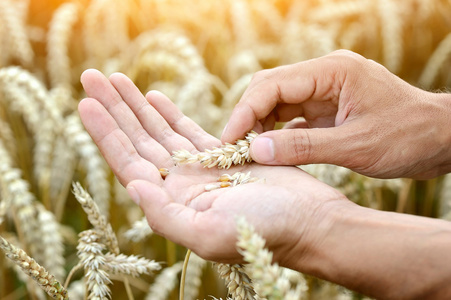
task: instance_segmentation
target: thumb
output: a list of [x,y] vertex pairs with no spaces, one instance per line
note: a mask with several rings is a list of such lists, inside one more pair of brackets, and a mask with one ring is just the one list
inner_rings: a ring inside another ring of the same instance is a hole
[[274,165],[295,165],[315,163],[323,163],[334,164],[344,166],[346,157],[349,157],[349,152],[351,140],[355,140],[349,135],[353,135],[352,131],[348,130],[346,126],[342,126],[329,128],[298,129],[285,129],[269,131],[257,136],[250,145],[250,154],[253,160],[261,164]]

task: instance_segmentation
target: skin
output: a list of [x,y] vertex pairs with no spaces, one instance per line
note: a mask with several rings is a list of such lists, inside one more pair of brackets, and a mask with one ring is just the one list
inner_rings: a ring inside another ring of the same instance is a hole
[[[256,162],[269,165],[296,165],[314,163],[326,163],[344,166],[364,175],[380,178],[392,178],[407,177],[419,179],[433,178],[451,171],[451,153],[445,145],[449,145],[451,141],[451,134],[443,128],[451,127],[451,95],[430,93],[412,86],[388,71],[385,67],[350,51],[340,50],[320,58],[259,72],[255,74],[243,96],[234,109],[222,137],[222,142],[231,142],[243,136],[252,129],[262,133],[251,146],[251,155]],[[276,121],[289,122],[283,130],[273,130]],[[306,121],[292,120],[297,117],[304,117]]]
[[[198,164],[174,166],[170,156],[173,150],[186,149],[194,153],[219,145],[220,141],[209,135],[191,120],[182,114],[168,98],[156,91],[149,92],[145,98],[130,80],[122,74],[112,74],[108,80],[97,70],[86,70],[80,78],[88,97],[79,103],[79,112],[85,126],[115,174],[134,200],[144,211],[151,227],[155,232],[179,244],[189,248],[205,259],[229,263],[243,262],[235,247],[236,238],[235,217],[242,214],[267,241],[267,246],[274,254],[274,260],[281,265],[337,283],[373,297],[387,299],[430,299],[451,297],[451,288],[448,283],[451,279],[451,224],[445,221],[373,210],[355,205],[342,194],[294,166],[267,166],[255,163],[234,167],[227,171],[204,168]],[[232,188],[226,188],[205,192],[204,186],[217,180],[218,176],[224,173],[232,174],[237,171],[246,172],[251,171],[253,176],[266,179],[266,183],[252,183]],[[158,168],[166,167],[171,171],[164,181],[161,177]]]

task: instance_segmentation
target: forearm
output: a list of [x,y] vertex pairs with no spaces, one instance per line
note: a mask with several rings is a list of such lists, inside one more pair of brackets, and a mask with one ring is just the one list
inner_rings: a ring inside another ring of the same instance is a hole
[[331,226],[320,226],[320,228],[329,228],[323,239],[303,255],[297,266],[299,270],[339,284],[349,288],[379,299],[446,299],[451,298],[451,254],[451,223],[445,221],[414,216],[373,210],[349,204],[329,214],[333,221],[328,223]]

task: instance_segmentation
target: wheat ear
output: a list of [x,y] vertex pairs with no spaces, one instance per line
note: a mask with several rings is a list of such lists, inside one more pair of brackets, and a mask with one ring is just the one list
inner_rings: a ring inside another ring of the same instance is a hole
[[69,2],[61,5],[54,13],[51,21],[47,37],[47,68],[52,88],[61,85],[70,89],[71,81],[71,75],[70,60],[68,52],[69,51],[68,46],[72,32],[72,28],[78,18],[79,10],[78,4],[73,2]]
[[154,233],[153,232],[149,225],[147,220],[145,216],[139,220],[134,222],[131,228],[124,233],[124,237],[128,240],[135,242],[138,242],[143,240],[147,237]]
[[0,3],[0,17],[3,21],[6,28],[5,32],[8,38],[9,44],[12,49],[10,52],[11,55],[19,60],[22,65],[26,67],[31,67],[34,57],[34,53],[27,35],[26,29],[23,18],[20,13],[11,1],[12,0],[2,0]]
[[216,147],[211,150],[204,150],[206,151],[193,154],[186,150],[174,151],[172,158],[176,164],[183,164],[199,162],[205,167],[211,168],[215,166],[228,169],[233,165],[242,165],[246,162],[251,162],[252,160],[249,153],[250,144],[258,134],[254,131],[250,131],[243,140],[239,140],[234,144],[227,143],[219,148]]
[[111,292],[108,285],[112,283],[107,273],[102,268],[105,264],[105,258],[102,253],[104,249],[104,245],[98,242],[101,240],[95,230],[87,230],[80,233],[79,242],[77,246],[78,254],[81,263],[85,269],[87,282],[88,299],[93,299],[106,300],[110,298]]
[[179,274],[184,264],[180,261],[175,264],[171,266],[164,269],[155,279],[154,283],[150,286],[147,294],[145,300],[164,300],[168,299],[169,294],[175,287],[178,281],[177,275]]
[[108,168],[98,149],[95,145],[88,133],[84,129],[78,114],[71,114],[66,119],[64,134],[70,146],[78,151],[78,153],[81,158],[81,162],[87,174],[88,188],[100,210],[103,215],[107,218],[109,212],[110,186],[108,179]]
[[403,45],[404,43],[402,34],[403,32],[403,18],[400,11],[402,9],[400,6],[399,1],[389,0],[377,0],[381,22],[381,29],[384,64],[391,72],[396,73],[399,71],[402,66],[403,52]]
[[228,289],[228,295],[230,295],[232,299],[243,300],[254,300],[256,294],[252,286],[251,280],[245,271],[242,265],[238,264],[231,265],[227,264],[218,263],[214,265],[216,265],[218,272],[220,276],[225,282]]
[[36,261],[27,255],[23,250],[16,247],[0,236],[0,248],[2,248],[6,254],[6,256],[22,269],[23,272],[29,276],[38,283],[41,288],[50,296],[55,299],[62,300],[69,299],[67,295],[67,290],[57,281],[53,275],[49,274],[47,270],[43,267],[39,265]]
[[273,255],[269,250],[265,248],[265,241],[246,220],[244,217],[238,217],[236,221],[238,234],[238,240],[237,244],[238,250],[243,256],[244,260],[249,263],[248,273],[253,282],[254,289],[258,296],[266,298],[269,300],[298,299],[303,291],[299,285],[295,290],[291,290],[289,280],[285,277],[281,276],[282,270],[277,263],[272,264]]
[[439,72],[445,64],[446,60],[451,56],[451,33],[449,33],[440,43],[429,59],[419,79],[419,85],[424,88],[431,88]]
[[76,198],[79,202],[86,213],[90,222],[99,233],[111,252],[117,255],[120,252],[116,235],[115,235],[110,223],[107,222],[105,218],[101,213],[97,205],[89,194],[83,188],[80,183],[76,182],[73,185],[73,192]]

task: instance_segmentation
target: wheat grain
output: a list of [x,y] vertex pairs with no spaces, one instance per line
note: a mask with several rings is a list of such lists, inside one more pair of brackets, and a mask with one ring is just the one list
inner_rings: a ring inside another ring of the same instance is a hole
[[61,284],[56,280],[54,276],[48,273],[46,269],[39,265],[35,260],[30,257],[21,249],[17,248],[2,237],[0,235],[0,246],[5,252],[7,257],[20,267],[24,273],[31,277],[34,281],[38,283],[45,292],[50,296],[55,299],[64,300],[68,299],[67,292]]
[[210,191],[216,189],[229,187],[233,187],[235,186],[253,182],[257,182],[261,181],[264,182],[264,179],[260,179],[256,177],[251,177],[250,175],[250,171],[247,173],[237,172],[232,175],[226,174],[222,174],[218,179],[218,183],[208,184],[204,187],[206,191]]
[[205,167],[211,168],[216,166],[219,168],[229,168],[233,165],[242,165],[246,162],[251,162],[252,160],[249,154],[249,150],[250,144],[257,135],[257,132],[252,131],[246,135],[245,139],[239,140],[234,144],[227,143],[219,148],[216,147],[211,150],[205,150],[205,152],[200,152],[192,155],[189,151],[185,150],[174,151],[172,158],[176,164],[186,164],[200,162]]
[[230,295],[232,299],[243,300],[254,300],[255,292],[252,286],[251,280],[245,271],[242,265],[236,264],[233,265],[217,263],[216,266],[220,276],[225,282],[228,289],[228,295]]

